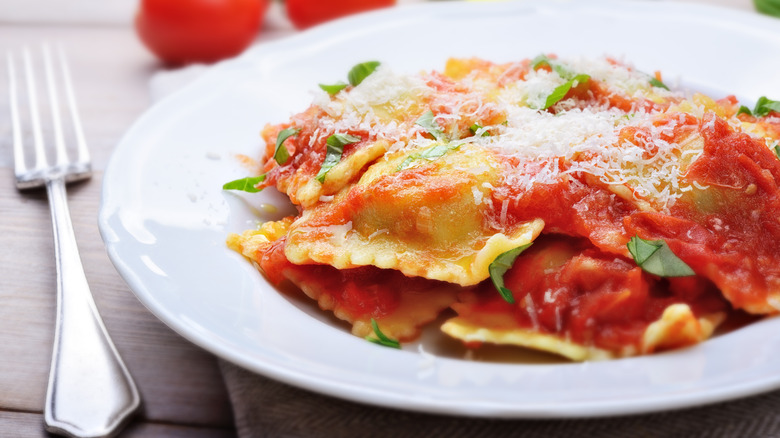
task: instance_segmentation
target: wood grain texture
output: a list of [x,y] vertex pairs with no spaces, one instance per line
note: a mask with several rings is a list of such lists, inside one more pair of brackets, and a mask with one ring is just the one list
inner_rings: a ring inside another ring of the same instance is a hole
[[[126,436],[234,436],[232,414],[225,388],[214,357],[186,341],[163,324],[140,304],[110,263],[97,227],[102,172],[114,147],[131,124],[149,105],[147,85],[150,75],[160,66],[140,45],[130,27],[9,26],[0,24],[0,52],[16,50],[25,44],[44,40],[60,42],[67,51],[86,135],[96,172],[91,181],[68,186],[70,209],[85,270],[98,307],[116,346],[136,380],[144,400],[143,414]],[[0,436],[41,436],[39,416],[44,402],[54,328],[55,302],[55,273],[50,216],[45,191],[18,193],[14,187],[4,61],[0,95]]]
[[[147,423],[134,423],[121,433],[120,438],[143,438],[154,437],[177,438],[230,438],[235,437],[233,430],[207,427],[195,427],[182,425]],[[24,438],[52,438],[50,434],[46,433],[43,427],[43,415],[36,413],[4,412],[0,410],[0,431],[3,437]]]

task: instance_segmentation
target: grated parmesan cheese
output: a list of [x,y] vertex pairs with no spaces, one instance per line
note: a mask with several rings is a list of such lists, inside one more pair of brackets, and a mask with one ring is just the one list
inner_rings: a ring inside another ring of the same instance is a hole
[[[570,73],[588,75],[614,92],[634,98],[669,99],[679,114],[670,116],[657,126],[660,113],[646,110],[627,112],[603,103],[578,104],[574,98],[555,103],[555,112],[539,111],[552,91],[569,80],[556,70],[532,69],[521,79],[489,87],[487,82],[470,76],[458,83],[458,92],[438,93],[433,87],[443,86],[443,79],[432,75],[401,75],[381,66],[359,85],[331,97],[322,92],[314,102],[326,115],[317,119],[318,124],[310,141],[312,145],[322,141],[334,132],[365,132],[370,139],[385,139],[391,143],[388,155],[404,150],[432,147],[435,142],[426,129],[407,116],[436,108],[435,123],[441,126],[471,126],[474,120],[482,120],[497,114],[505,116],[503,123],[478,127],[469,141],[502,155],[517,158],[515,168],[503,168],[501,185],[529,189],[535,184],[551,184],[568,175],[591,175],[606,186],[624,186],[616,191],[660,211],[667,211],[684,193],[700,187],[694,181],[692,186],[684,179],[686,167],[702,153],[702,149],[669,142],[678,127],[686,123],[686,113],[702,118],[708,109],[698,100],[685,100],[682,94],[651,86],[649,75],[624,64],[606,59],[577,58],[555,61]],[[620,132],[629,126],[644,133],[631,141],[621,140]],[[501,78],[514,74],[523,64],[517,63],[507,67]],[[476,204],[484,202],[483,194],[473,190]],[[501,222],[506,223],[507,203],[501,209]],[[449,140],[460,141],[455,132],[447,132]],[[473,169],[474,174],[483,169]]]

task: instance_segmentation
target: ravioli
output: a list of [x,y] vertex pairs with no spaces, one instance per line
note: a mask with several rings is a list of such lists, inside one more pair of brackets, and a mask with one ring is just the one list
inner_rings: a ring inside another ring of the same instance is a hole
[[350,74],[350,85],[323,88],[310,107],[281,123],[267,125],[262,131],[265,147],[262,182],[253,189],[274,188],[287,195],[298,214],[228,238],[228,246],[245,256],[274,284],[290,282],[325,309],[350,324],[352,333],[362,337],[389,337],[404,342],[417,338],[425,326],[446,319],[440,330],[473,349],[484,343],[543,350],[577,361],[619,358],[696,345],[749,314],[761,317],[780,313],[780,244],[780,184],[780,103],[761,97],[751,111],[731,96],[717,100],[702,94],[668,90],[660,73],[648,74],[614,58],[562,60],[550,54],[501,64],[477,58],[450,59],[443,70],[401,75],[378,63],[359,64]]
[[400,341],[412,340],[419,336],[421,327],[434,319],[454,302],[460,289],[454,285],[418,277],[407,277],[397,271],[366,267],[354,269],[339,270],[327,265],[312,264],[298,265],[289,262],[284,258],[285,234],[291,222],[291,217],[281,221],[265,223],[259,230],[249,230],[241,234],[232,234],[228,240],[228,246],[252,260],[276,284],[288,280],[298,287],[324,310],[332,311],[336,317],[351,324],[353,334],[364,338],[372,334],[371,320],[375,320],[384,334]]
[[[542,220],[534,220],[503,229],[494,229],[485,219],[494,205],[490,201],[490,187],[497,183],[497,163],[490,152],[469,144],[463,144],[432,161],[415,157],[424,152],[419,149],[391,155],[368,168],[358,183],[342,191],[334,200],[305,211],[290,227],[285,253],[289,261],[297,264],[314,263],[328,264],[339,269],[348,269],[366,265],[398,270],[406,275],[446,281],[466,286],[475,284],[488,278],[488,266],[496,256],[512,248],[530,243],[544,227]],[[409,168],[401,169],[410,158]]]

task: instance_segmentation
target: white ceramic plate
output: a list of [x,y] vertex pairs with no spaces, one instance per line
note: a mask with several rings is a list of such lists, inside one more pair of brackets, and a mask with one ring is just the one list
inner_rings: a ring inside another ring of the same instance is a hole
[[459,415],[520,418],[579,417],[647,412],[726,400],[780,387],[780,319],[766,320],[689,349],[646,357],[595,363],[514,363],[468,360],[457,357],[426,336],[419,345],[411,345],[400,351],[377,346],[349,334],[346,328],[305,300],[290,298],[273,289],[248,262],[225,247],[225,234],[250,228],[258,221],[279,217],[253,208],[263,203],[285,206],[284,199],[272,190],[247,196],[221,191],[222,183],[248,174],[235,155],[257,156],[261,146],[258,133],[265,123],[280,122],[308,105],[317,83],[341,80],[355,63],[376,58],[400,73],[442,68],[448,56],[478,56],[497,61],[509,61],[551,52],[564,56],[620,56],[646,72],[662,70],[666,81],[701,88],[719,97],[731,92],[750,106],[760,96],[780,97],[780,53],[780,27],[775,20],[737,11],[674,3],[621,1],[540,2],[438,3],[403,7],[342,20],[281,41],[260,46],[239,58],[216,66],[194,84],[150,109],[133,127],[118,146],[105,175],[100,227],[112,261],[140,300],[164,322],[196,344],[245,368],[300,387],[360,402],[421,411]]

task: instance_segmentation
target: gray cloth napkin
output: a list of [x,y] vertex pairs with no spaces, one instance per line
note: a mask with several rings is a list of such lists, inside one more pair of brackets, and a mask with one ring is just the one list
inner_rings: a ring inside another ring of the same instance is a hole
[[454,438],[540,437],[547,438],[595,437],[604,438],[748,438],[780,437],[780,391],[725,403],[670,412],[610,418],[565,420],[503,420],[479,419],[433,415],[367,406],[318,394],[287,385],[250,372],[225,361],[220,361],[220,367],[232,402],[239,438],[271,437],[276,438],[349,438],[354,437],[387,438],[447,437]]

